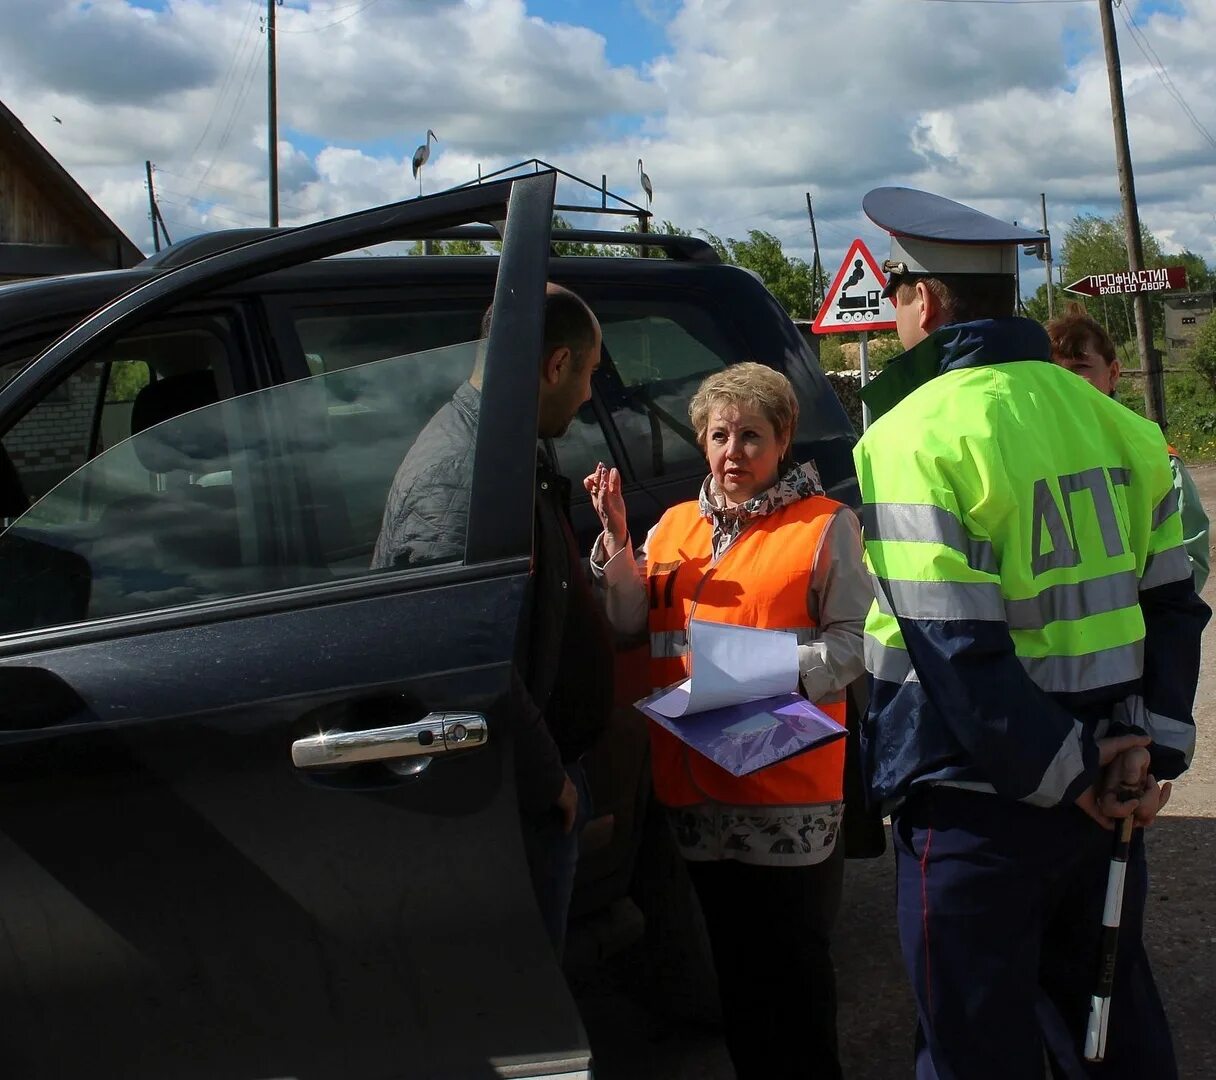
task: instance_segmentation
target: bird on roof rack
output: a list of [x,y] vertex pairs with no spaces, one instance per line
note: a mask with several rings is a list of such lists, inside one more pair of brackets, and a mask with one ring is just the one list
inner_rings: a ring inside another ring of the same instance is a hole
[[638,164],[639,177],[641,186],[647,198],[647,202],[648,210],[651,205],[653,198],[653,186],[650,178],[643,168],[643,161],[639,157]]
[[437,137],[429,127],[426,134],[426,140],[425,144],[418,146],[414,152],[412,160],[412,175],[418,179],[420,197],[422,193],[422,181],[421,172],[423,167],[429,159],[431,140],[439,141]]

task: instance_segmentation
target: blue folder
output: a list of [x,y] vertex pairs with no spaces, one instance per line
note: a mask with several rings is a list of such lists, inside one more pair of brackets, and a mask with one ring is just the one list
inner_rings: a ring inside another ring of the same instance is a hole
[[794,755],[826,745],[845,736],[847,729],[799,695],[794,693],[673,718],[667,717],[648,707],[650,703],[669,693],[670,686],[637,702],[637,707],[645,714],[692,748],[735,776],[748,775]]

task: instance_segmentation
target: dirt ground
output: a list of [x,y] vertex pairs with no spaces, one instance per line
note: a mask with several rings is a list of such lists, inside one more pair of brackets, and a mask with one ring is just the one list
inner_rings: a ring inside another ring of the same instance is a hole
[[[1213,997],[1216,992],[1216,619],[1205,632],[1204,660],[1196,707],[1198,747],[1191,769],[1177,785],[1168,808],[1148,836],[1151,887],[1146,938],[1155,973],[1171,1021],[1181,1074],[1185,1080],[1216,1080],[1216,1025],[1213,1021]],[[728,1080],[732,1074],[721,1040],[715,1029],[660,1020],[637,985],[640,965],[636,945],[613,948],[612,941],[629,940],[637,915],[619,911],[605,923],[573,928],[570,976],[595,1051],[597,1080]],[[843,1063],[848,1080],[887,1080],[911,1075],[912,1001],[907,988],[895,930],[893,857],[889,854],[878,860],[848,862],[843,906],[834,945],[839,977],[839,1022]],[[1216,511],[1216,465],[1191,470],[1206,505]],[[1216,574],[1204,592],[1204,599],[1216,609]],[[800,1028],[796,1014],[791,1016],[791,1034]]]

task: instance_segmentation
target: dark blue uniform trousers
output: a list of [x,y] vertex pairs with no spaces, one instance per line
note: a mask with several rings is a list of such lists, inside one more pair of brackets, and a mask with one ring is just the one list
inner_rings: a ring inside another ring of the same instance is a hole
[[1098,959],[1102,915],[1113,837],[1075,807],[1042,809],[983,793],[932,787],[918,789],[893,816],[898,918],[902,951],[919,1010],[915,1071],[919,1080],[1043,1080],[1045,1052],[1056,1078],[1124,1078],[1170,1080],[1178,1075],[1166,1018],[1153,980],[1141,938],[1147,885],[1143,830],[1136,831],[1127,873],[1105,1062],[1098,1066],[1083,1062],[1082,1047]]

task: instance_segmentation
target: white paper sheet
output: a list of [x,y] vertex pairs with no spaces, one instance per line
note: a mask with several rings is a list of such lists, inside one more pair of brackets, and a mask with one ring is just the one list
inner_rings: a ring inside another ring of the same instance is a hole
[[690,677],[650,704],[655,711],[672,718],[795,692],[798,686],[797,638],[794,633],[703,621],[693,619],[689,626]]

